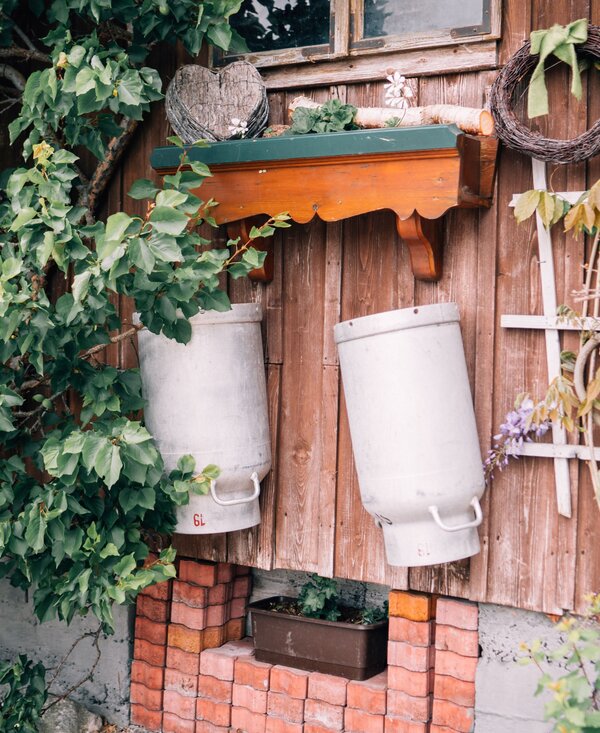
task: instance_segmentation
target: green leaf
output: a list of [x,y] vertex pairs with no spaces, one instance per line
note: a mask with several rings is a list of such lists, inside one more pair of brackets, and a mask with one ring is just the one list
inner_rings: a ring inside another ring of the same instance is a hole
[[207,32],[207,38],[212,44],[224,50],[227,50],[231,41],[232,35],[232,30],[228,24],[221,24],[217,25],[214,25],[209,28]]
[[75,302],[80,302],[84,299],[88,292],[89,284],[92,274],[90,270],[85,270],[73,277],[72,292]]
[[18,214],[13,221],[8,231],[17,231],[28,223],[38,215],[35,209],[31,207],[24,207]]
[[128,227],[132,223],[132,218],[124,212],[118,212],[108,217],[106,224],[105,235],[105,240],[110,241],[121,242]]
[[165,206],[156,206],[152,211],[149,218],[153,225],[154,229],[158,232],[176,236],[182,233],[185,229],[189,220],[185,213],[175,209]]
[[31,512],[25,533],[25,540],[31,548],[34,553],[40,552],[44,547],[44,543],[46,528],[46,522],[41,513],[39,505],[36,505]]
[[159,190],[151,180],[147,179],[137,179],[132,185],[128,193],[131,198],[139,200],[144,199],[153,199],[156,194]]

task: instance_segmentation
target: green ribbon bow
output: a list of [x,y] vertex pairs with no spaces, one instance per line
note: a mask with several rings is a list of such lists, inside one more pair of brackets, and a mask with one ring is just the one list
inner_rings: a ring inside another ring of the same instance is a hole
[[582,94],[582,87],[575,45],[585,42],[588,36],[588,20],[584,17],[565,26],[554,24],[550,29],[534,31],[530,35],[532,55],[539,54],[539,60],[530,80],[528,99],[528,117],[531,118],[548,114],[548,94],[545,82],[545,75],[544,64],[547,57],[553,54],[571,67],[572,75],[571,92],[579,100]]

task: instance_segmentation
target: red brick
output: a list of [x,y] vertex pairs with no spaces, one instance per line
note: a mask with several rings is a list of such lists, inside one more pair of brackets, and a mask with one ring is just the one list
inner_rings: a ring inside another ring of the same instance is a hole
[[412,721],[423,722],[429,721],[431,717],[432,696],[420,697],[412,696],[396,690],[388,690],[387,703],[387,713],[390,715],[403,717]]
[[149,596],[143,595],[139,595],[137,598],[136,609],[136,616],[142,616],[154,621],[161,623],[166,623],[168,620],[168,603],[162,600],[158,600]]
[[389,640],[394,641],[406,642],[415,646],[431,646],[433,637],[433,622],[425,622],[413,621],[400,617],[390,617],[389,622]]
[[362,710],[369,713],[376,714],[385,714],[386,710],[386,702],[387,674],[384,672],[365,681],[349,681],[347,689],[347,703],[348,707]]
[[226,629],[226,637],[228,641],[239,640],[243,638],[245,634],[246,620],[245,618],[237,618],[235,619],[230,619],[227,624]]
[[305,699],[307,695],[309,672],[288,667],[277,665],[271,669],[270,682],[270,691],[284,693],[291,697],[299,699]]
[[219,583],[208,590],[208,605],[214,605],[225,604],[230,599],[232,591],[232,585],[229,583]]
[[432,722],[437,725],[446,726],[461,733],[469,733],[472,731],[474,722],[474,713],[473,709],[462,706],[443,700],[435,700],[432,717]]
[[208,589],[205,587],[178,580],[174,580],[172,597],[173,601],[182,602],[194,608],[205,608],[208,604]]
[[166,690],[163,695],[163,709],[165,713],[171,713],[185,720],[195,720],[196,716],[196,698],[180,694],[171,690]]
[[253,712],[244,708],[236,707],[231,708],[231,725],[234,730],[239,729],[245,733],[265,733],[266,727],[267,716]]
[[166,645],[167,629],[167,624],[156,622],[141,616],[137,616],[135,622],[135,637],[141,639],[148,641],[154,644],[162,645]]
[[152,731],[160,731],[162,728],[162,711],[157,711],[149,710],[140,705],[132,704],[131,707],[131,722],[142,727]]
[[168,581],[162,581],[162,582],[149,586],[141,592],[144,596],[148,596],[158,600],[168,601],[170,599],[171,591],[171,583]]
[[400,666],[415,672],[427,672],[429,668],[433,666],[433,649],[429,647],[414,646],[403,642],[395,641],[388,641],[388,665]]
[[235,565],[230,563],[226,563],[220,562],[217,566],[217,583],[228,583],[232,581],[235,575]]
[[206,626],[212,627],[215,626],[222,626],[229,620],[227,612],[228,608],[227,604],[216,605],[208,606],[206,610]]
[[236,660],[234,671],[234,681],[241,685],[248,685],[258,690],[268,691],[269,687],[269,683],[270,671],[273,665],[257,661],[252,657],[241,658]]
[[131,681],[141,684],[151,689],[162,690],[164,682],[164,668],[152,666],[144,662],[137,660],[133,660],[131,666]]
[[162,729],[163,733],[195,733],[196,724],[194,720],[183,719],[172,713],[165,713],[163,716],[163,720]]
[[431,724],[429,729],[428,729],[430,733],[457,733],[454,729],[444,726],[433,724]]
[[438,624],[436,628],[435,648],[438,650],[452,651],[463,656],[475,657],[479,657],[479,645],[478,632],[470,630],[460,629],[450,626]]
[[246,613],[247,605],[247,597],[241,598],[234,598],[229,602],[228,607],[228,612],[229,618],[240,618],[245,617]]
[[247,643],[243,642],[231,642],[217,649],[205,649],[200,656],[200,670],[201,674],[216,677],[219,679],[231,681],[234,679],[234,668],[235,660],[239,657],[253,655],[253,649],[250,643]]
[[268,691],[268,699],[267,712],[270,717],[272,715],[293,723],[302,723],[304,719],[304,707],[305,703],[304,699],[292,698],[288,694]]
[[345,708],[344,729],[345,733],[384,733],[384,715],[379,715],[371,714],[357,709]]
[[141,639],[136,639],[134,642],[134,650],[133,655],[135,659],[145,662],[156,667],[164,667],[166,655],[166,647],[162,645],[157,645]]
[[223,726],[229,726],[231,721],[231,706],[229,703],[221,702],[207,698],[198,698],[196,701],[196,714],[198,719],[206,720],[216,725]]
[[130,686],[130,699],[131,703],[140,705],[150,710],[162,710],[163,704],[163,694],[162,690],[151,689],[133,681]]
[[323,726],[317,724],[309,723],[305,723],[304,728],[304,733],[333,733],[331,732],[338,729],[333,729]]
[[347,679],[337,676],[314,672],[310,674],[308,685],[308,697],[330,703],[336,705],[346,705],[346,690],[348,683]]
[[315,723],[329,728],[333,730],[343,730],[344,718],[344,707],[335,705],[312,699],[307,699],[305,705],[305,721],[309,723]]
[[183,625],[170,624],[168,628],[168,645],[190,653],[199,654],[202,649],[202,636],[200,630],[191,629]]
[[233,683],[232,701],[234,706],[243,707],[257,713],[266,714],[267,708],[267,692],[249,686]]
[[266,723],[266,733],[303,733],[303,727],[302,723],[295,723],[275,717],[269,717],[268,715]]
[[251,573],[251,569],[249,566],[241,565],[236,565],[234,566],[235,570],[235,575],[237,576],[241,576],[248,575]]
[[436,652],[435,665],[436,674],[451,676],[463,681],[474,682],[475,678],[477,663],[478,659],[473,657],[464,657],[453,652],[440,650]]
[[225,626],[212,626],[204,629],[203,633],[203,648],[208,649],[213,649],[221,646],[228,640],[226,632],[227,630]]
[[402,667],[388,666],[388,688],[398,690],[414,696],[427,696],[433,689],[433,682],[434,670],[431,669],[427,672],[416,672],[405,669]]
[[200,562],[193,560],[180,560],[178,575],[180,580],[194,583],[200,586],[211,587],[215,585],[217,581],[217,564],[206,562]]
[[451,599],[439,598],[437,606],[437,623],[443,625],[453,626],[457,628],[476,631],[478,628],[478,607],[476,603]]
[[428,723],[416,722],[409,721],[405,719],[392,716],[385,716],[385,733],[429,733],[430,729]]
[[195,733],[229,733],[231,727],[227,726],[218,726],[213,724],[208,721],[197,721],[196,726]]
[[428,621],[435,617],[435,597],[420,593],[403,591],[391,591],[389,595],[389,615],[422,622]]
[[173,690],[183,695],[196,697],[198,689],[198,676],[194,675],[186,674],[177,670],[171,669],[165,669],[164,690]]
[[174,669],[187,674],[198,674],[199,668],[199,663],[200,659],[198,654],[194,653],[186,652],[178,648],[168,646],[167,649],[166,660],[166,664],[168,668]]
[[435,699],[445,700],[467,707],[473,707],[475,703],[475,687],[474,683],[460,680],[453,677],[441,675],[435,675],[434,692]]
[[213,625],[207,622],[208,608],[199,608],[191,607],[179,601],[173,601],[171,609],[171,623],[176,624],[180,624],[190,629],[199,630],[203,629],[208,625]]
[[231,681],[221,680],[215,677],[207,675],[199,675],[198,680],[198,696],[210,698],[218,702],[231,703],[232,697],[232,688],[233,684]]
[[248,574],[247,576],[236,577],[233,583],[232,592],[233,598],[246,598],[250,595],[251,583],[251,578]]

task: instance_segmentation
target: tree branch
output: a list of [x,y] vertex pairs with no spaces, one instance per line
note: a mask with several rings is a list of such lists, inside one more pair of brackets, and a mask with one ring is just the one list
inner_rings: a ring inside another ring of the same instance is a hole
[[48,64],[51,63],[51,58],[49,55],[35,49],[25,49],[19,46],[13,45],[8,47],[0,49],[0,58],[18,58],[24,60],[33,60]]
[[80,197],[79,204],[87,207],[92,214],[93,214],[98,204],[99,197],[103,193],[110,181],[118,163],[123,153],[127,147],[139,123],[138,121],[128,118],[124,118],[120,125],[123,130],[120,136],[112,138],[108,145],[105,158],[97,167],[91,178],[86,192]]
[[15,88],[22,92],[25,89],[26,79],[22,73],[12,66],[2,63],[0,66],[0,77],[4,78],[11,82]]

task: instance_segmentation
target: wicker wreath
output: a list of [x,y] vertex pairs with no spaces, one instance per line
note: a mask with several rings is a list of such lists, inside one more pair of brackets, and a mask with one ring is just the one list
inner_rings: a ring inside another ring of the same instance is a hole
[[[512,104],[517,85],[530,75],[538,62],[538,55],[530,55],[530,42],[527,42],[508,62],[499,74],[492,87],[490,99],[490,107],[495,122],[497,137],[509,147],[538,159],[554,163],[564,164],[584,161],[600,153],[600,119],[584,133],[571,140],[547,138],[531,130],[519,121],[513,112]],[[587,42],[576,46],[578,57],[582,55],[600,59],[600,26],[589,25]]]

